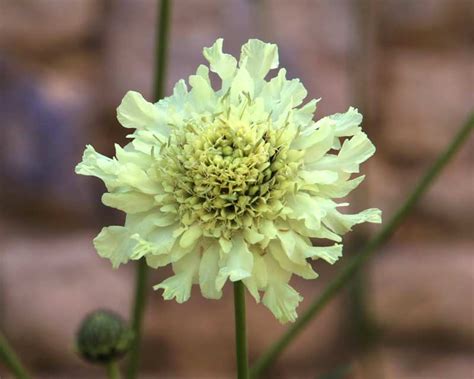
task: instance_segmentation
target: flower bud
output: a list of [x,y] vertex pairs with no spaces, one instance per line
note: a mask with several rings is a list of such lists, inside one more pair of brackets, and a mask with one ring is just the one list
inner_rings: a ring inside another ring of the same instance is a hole
[[82,322],[78,331],[76,338],[76,347],[79,354],[86,360],[95,363],[107,363],[118,359],[127,353],[131,345],[133,338],[133,332],[119,315],[113,312],[105,310],[97,310],[88,315]]

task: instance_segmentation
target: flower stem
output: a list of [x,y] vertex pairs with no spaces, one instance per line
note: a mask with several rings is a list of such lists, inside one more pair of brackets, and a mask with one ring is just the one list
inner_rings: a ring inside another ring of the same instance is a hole
[[134,338],[129,358],[127,370],[127,377],[130,379],[135,379],[139,369],[140,359],[140,347],[142,331],[142,325],[146,301],[147,268],[146,261],[142,258],[136,265],[136,273],[135,292],[133,309],[132,320],[132,329],[134,333]]
[[156,102],[165,96],[166,80],[166,73],[168,64],[167,60],[168,56],[168,48],[171,12],[171,0],[161,0],[159,12],[157,19],[159,20],[158,26],[156,30],[155,61],[155,81],[153,87],[153,95]]
[[26,370],[22,365],[19,359],[8,342],[4,336],[0,331],[0,361],[4,363],[6,367],[10,370],[17,379],[30,379],[30,377]]
[[155,47],[155,73],[153,91],[154,100],[157,101],[163,98],[165,94],[167,65],[169,36],[171,7],[170,5],[171,1],[169,0],[161,0],[159,10],[158,18],[159,22],[157,26],[156,35],[156,39],[157,43]]
[[109,379],[120,379],[121,375],[120,376],[120,371],[118,365],[116,361],[112,361],[107,364],[107,374]]
[[[127,371],[127,379],[135,379],[139,370],[140,360],[140,349],[143,319],[146,301],[147,265],[143,257],[136,265],[136,274],[135,293],[132,317],[132,326],[135,336],[133,345],[130,354]],[[170,0],[161,0],[160,5],[158,9],[156,35],[155,54],[155,75],[153,89],[153,93],[154,101],[157,101],[164,97],[166,80],[165,79],[166,73],[170,18],[171,7]]]
[[247,345],[245,305],[245,288],[242,281],[236,281],[234,284],[234,299],[235,321],[236,348],[237,370],[238,376],[237,374],[238,379],[248,379],[249,377],[248,357],[247,350]]
[[430,187],[434,180],[459,149],[466,140],[474,127],[474,112],[459,131],[445,150],[438,157],[431,167],[425,174],[418,183],[403,205],[399,208],[389,222],[385,224],[384,228],[361,250],[359,254],[350,260],[348,264],[344,266],[340,273],[332,280],[319,297],[312,302],[306,311],[297,320],[270,349],[259,358],[251,370],[251,377],[256,378],[269,367],[272,362],[278,357],[293,340],[324,307],[351,279],[376,250],[390,238],[413,208],[418,201]]

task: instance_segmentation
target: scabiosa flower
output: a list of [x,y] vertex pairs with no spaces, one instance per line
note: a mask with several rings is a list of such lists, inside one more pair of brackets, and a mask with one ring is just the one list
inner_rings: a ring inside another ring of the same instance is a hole
[[[295,321],[297,304],[303,299],[288,283],[293,273],[308,280],[318,277],[308,260],[322,259],[332,265],[342,254],[341,236],[356,224],[367,222],[381,223],[381,211],[371,208],[356,214],[342,214],[339,209],[349,204],[337,202],[362,182],[364,176],[351,177],[376,149],[359,127],[363,116],[355,109],[313,121],[317,100],[302,104],[307,92],[298,79],[286,79],[286,69],[281,69],[273,79],[264,80],[269,71],[278,67],[278,51],[276,45],[253,39],[243,45],[239,62],[232,56],[222,52],[223,39],[219,39],[203,53],[210,66],[201,65],[189,79],[190,90],[182,79],[175,86],[172,95],[154,104],[148,102],[137,92],[128,91],[117,110],[118,121],[126,128],[136,129],[128,136],[133,140],[123,148],[116,144],[116,156],[111,159],[96,152],[93,147],[87,145],[82,161],[75,170],[79,174],[96,176],[104,181],[108,191],[102,198],[103,204],[126,212],[125,226],[105,226],[93,242],[100,256],[110,259],[114,267],[126,262],[144,257],[150,267],[156,268],[171,264],[175,274],[153,288],[164,290],[163,296],[181,303],[189,299],[192,285],[198,283],[203,297],[219,300],[225,282],[241,280],[258,303],[262,291],[263,302],[281,322]],[[311,238],[326,239],[337,242],[331,246],[313,246]],[[220,89],[213,89],[208,69],[220,77]]]

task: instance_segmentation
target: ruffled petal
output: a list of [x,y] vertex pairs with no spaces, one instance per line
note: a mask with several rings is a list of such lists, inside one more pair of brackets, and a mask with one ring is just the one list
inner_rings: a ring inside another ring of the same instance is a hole
[[305,128],[311,121],[313,119],[314,113],[316,110],[317,102],[320,100],[313,99],[306,104],[300,108],[294,109],[293,114],[293,121],[297,127]]
[[254,261],[252,274],[250,277],[243,279],[243,282],[257,303],[261,301],[260,300],[259,289],[264,289],[267,285],[268,281],[268,277],[267,268],[265,262],[263,258],[260,254],[254,254]]
[[275,238],[276,238],[277,233],[278,231],[272,220],[262,220],[259,231],[264,235],[264,238],[261,243],[262,248],[264,248],[268,245],[269,241]]
[[236,71],[237,63],[236,59],[232,55],[226,54],[222,52],[223,39],[221,38],[216,40],[216,41],[211,47],[203,49],[203,54],[205,58],[209,61],[211,71],[216,73],[222,79],[223,85],[223,89],[230,84],[229,82],[234,76]]
[[163,136],[169,135],[169,130],[166,125],[166,118],[162,115],[160,113],[157,107],[153,104],[146,101],[140,93],[133,91],[128,91],[117,109],[117,119],[125,128],[146,129],[152,129]]
[[156,210],[150,210],[150,211],[139,213],[131,213],[126,215],[125,226],[130,230],[131,234],[137,233],[141,235],[139,236],[145,237],[153,230],[158,226],[167,226],[176,223],[176,221],[171,222],[164,225],[160,223],[160,220],[167,216]]
[[130,191],[121,193],[120,192],[112,193],[104,193],[102,196],[102,201],[104,205],[121,210],[127,213],[136,213],[143,212],[147,211],[151,209],[155,206],[154,198],[152,196],[135,191]]
[[319,160],[306,165],[306,168],[312,170],[333,170],[337,171],[340,170],[347,173],[359,173],[359,165],[364,162],[375,153],[375,147],[368,138],[366,134],[362,132],[359,132],[349,139],[345,141],[338,155],[326,155]]
[[195,245],[197,241],[201,236],[203,231],[202,230],[201,225],[200,227],[197,223],[186,230],[181,236],[180,241],[180,245],[181,247],[186,248]]
[[173,234],[177,227],[177,225],[173,225],[166,227],[159,227],[154,229],[145,235],[136,233],[132,235],[132,238],[138,242],[131,254],[131,259],[139,259],[144,256],[149,254],[154,255],[170,254],[176,239]]
[[160,267],[164,267],[172,263],[170,255],[146,255],[145,257],[147,265],[152,268],[156,269]]
[[337,172],[325,170],[317,171],[318,170],[312,171],[307,171],[302,170],[298,174],[301,179],[303,179],[304,183],[311,184],[333,184],[338,180],[339,176]]
[[298,193],[288,199],[287,206],[289,209],[288,217],[297,220],[303,220],[307,228],[313,230],[318,230],[321,225],[321,220],[326,216],[326,210],[322,208],[317,198],[313,197],[306,193]]
[[360,124],[362,123],[363,117],[356,108],[350,107],[347,112],[343,113],[337,113],[328,117],[335,122],[335,134],[337,137],[352,136],[356,134],[361,131]]
[[302,103],[307,94],[307,91],[298,79],[286,80],[286,69],[280,69],[276,77],[272,78],[269,82],[265,83],[259,95],[265,100],[265,110],[272,115],[272,119],[276,124],[288,118],[288,112]]
[[324,220],[323,219],[324,224],[336,233],[342,235],[346,233],[351,230],[354,225],[359,224],[366,222],[375,223],[381,223],[381,210],[374,208],[368,209],[356,214],[343,214],[338,211],[335,208],[328,212],[328,213]]
[[242,66],[246,60],[246,66],[249,73],[254,79],[263,79],[271,69],[277,68],[279,64],[278,51],[277,45],[263,42],[257,39],[250,39],[247,43],[242,46],[239,65]]
[[263,299],[263,303],[274,315],[281,323],[291,322],[295,321],[297,317],[296,308],[303,299],[301,295],[290,286],[287,284],[291,275],[279,267],[275,260],[267,255],[265,260],[269,274],[268,278],[268,282]]
[[333,199],[341,198],[347,196],[350,192],[356,188],[361,184],[365,177],[365,175],[361,175],[361,176],[354,178],[350,180],[341,180],[336,182],[332,184],[318,184],[318,194],[321,196],[325,195],[329,198],[335,198]]
[[311,229],[306,227],[305,223],[301,220],[293,220],[288,220],[290,228],[302,236],[306,237],[326,239],[337,242],[341,242],[342,240],[341,236],[333,232],[326,227],[322,223],[319,229]]
[[222,296],[222,291],[217,289],[216,285],[216,281],[219,270],[219,245],[215,243],[212,243],[204,249],[199,268],[199,285],[203,296],[210,299],[220,299]]
[[279,230],[277,236],[283,249],[290,260],[295,263],[303,265],[305,264],[305,258],[303,253],[300,248],[300,243],[301,237],[297,235],[298,234],[291,230],[286,231]]
[[133,163],[125,163],[120,166],[120,169],[117,174],[117,181],[122,185],[128,186],[146,194],[155,195],[161,191],[160,187],[158,183],[151,178],[145,170],[141,167]]
[[136,165],[145,169],[150,167],[154,161],[151,154],[146,154],[140,151],[136,150],[132,143],[128,143],[124,148],[117,144],[114,145],[116,158],[120,163],[132,163]]
[[208,75],[209,70],[206,66],[202,65],[199,67],[196,75],[191,75],[189,78],[189,82],[192,88],[190,92],[192,98],[197,110],[203,111],[208,109],[212,111],[215,105],[216,95],[214,91],[211,86]]
[[246,243],[241,235],[236,235],[232,241],[232,248],[225,258],[225,261],[218,274],[216,287],[220,290],[224,285],[228,278],[233,282],[244,279],[251,276],[254,261],[253,256]]
[[232,104],[239,104],[241,101],[241,96],[245,96],[251,98],[253,97],[255,89],[254,81],[247,70],[245,65],[238,69],[236,74],[232,82],[230,90],[230,98]]
[[161,283],[153,287],[155,290],[160,289],[164,289],[163,297],[166,301],[175,298],[178,303],[182,303],[186,301],[190,298],[193,281],[198,272],[200,258],[198,254],[189,254],[173,264],[173,270],[176,274]]
[[231,251],[233,245],[232,241],[229,240],[221,237],[218,241],[223,253],[227,254],[228,253]]
[[303,132],[291,143],[291,147],[295,149],[305,149],[305,162],[310,162],[318,160],[331,149],[333,142],[335,129],[334,131],[335,122],[326,117],[313,124],[315,126],[308,128]]
[[307,249],[305,254],[307,258],[317,259],[320,258],[333,265],[342,255],[342,250],[343,246],[340,244],[334,244],[336,245],[322,247],[316,246],[312,246]]
[[260,233],[254,228],[245,228],[243,232],[244,237],[247,242],[252,245],[256,244],[264,240],[264,235]]
[[131,252],[136,244],[136,242],[130,238],[130,233],[127,228],[120,226],[111,226],[107,227],[104,227],[93,241],[95,247],[99,255],[104,258],[108,258],[112,262],[112,266],[116,268],[129,260]]
[[281,323],[294,322],[297,317],[296,309],[298,305],[304,298],[299,293],[286,283],[274,282],[276,283],[269,284],[263,298],[263,304],[268,308]]
[[284,270],[294,273],[306,279],[314,279],[318,277],[318,275],[312,268],[310,264],[305,261],[304,263],[298,264],[290,260],[287,255],[285,251],[277,241],[271,241],[268,247],[268,250]]
[[82,157],[82,161],[76,166],[75,171],[77,174],[89,176],[94,176],[102,180],[108,189],[110,190],[117,186],[117,175],[120,169],[118,162],[99,153],[98,154],[91,145],[87,145]]

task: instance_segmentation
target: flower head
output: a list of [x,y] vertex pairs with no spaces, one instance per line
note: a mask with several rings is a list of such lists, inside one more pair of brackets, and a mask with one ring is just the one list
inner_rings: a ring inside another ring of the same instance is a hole
[[[203,51],[210,67],[202,65],[189,78],[190,91],[183,79],[176,84],[172,95],[154,104],[147,102],[136,92],[128,92],[117,110],[119,122],[126,128],[133,128],[132,141],[123,148],[116,145],[116,156],[111,159],[97,153],[91,146],[87,146],[82,162],[76,168],[77,173],[96,176],[103,180],[108,190],[102,197],[103,204],[126,212],[126,225],[105,227],[93,241],[100,256],[110,259],[114,267],[133,259],[145,258],[149,266],[155,268],[171,264],[175,275],[154,287],[164,289],[164,299],[189,300],[192,284],[198,284],[205,298],[219,299],[225,282],[242,280],[257,302],[263,291],[263,302],[281,322],[295,321],[296,307],[302,298],[288,283],[293,273],[309,280],[318,277],[307,259],[322,259],[332,265],[342,254],[341,236],[361,222],[382,222],[379,209],[369,209],[357,214],[343,214],[338,209],[349,204],[337,202],[362,182],[364,176],[351,177],[376,149],[359,127],[363,117],[354,108],[313,122],[317,100],[302,104],[307,92],[298,79],[286,80],[286,69],[281,69],[273,79],[264,80],[269,71],[278,67],[278,46],[253,39],[243,45],[239,62],[232,56],[222,52],[222,38]],[[331,246],[313,246],[310,238],[328,239],[337,243]],[[209,69],[221,79],[220,89],[214,90],[209,75]]]

